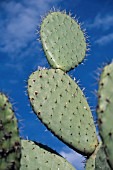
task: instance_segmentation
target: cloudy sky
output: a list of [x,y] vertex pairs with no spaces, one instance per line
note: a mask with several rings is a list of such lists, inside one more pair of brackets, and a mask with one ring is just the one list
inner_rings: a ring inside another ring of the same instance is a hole
[[1,0],[0,3],[0,78],[0,89],[11,97],[11,100],[15,108],[17,117],[19,120],[20,135],[24,138],[26,138],[40,142],[47,145],[56,150],[69,160],[78,170],[84,170],[83,165],[81,162],[85,159],[79,155],[65,145],[61,142],[48,131],[40,122],[30,108],[28,99],[26,95],[26,82],[30,74],[40,66],[49,68],[49,66],[42,50],[40,42],[37,41],[38,36],[36,33],[37,28],[39,31],[39,26],[41,22],[43,16],[54,7],[55,9],[66,10],[68,14],[71,11],[73,18],[76,14],[76,17],[81,24],[82,22],[82,28],[85,29],[87,34],[90,45],[90,50],[87,57],[87,60],[83,62],[80,66],[69,72],[70,75],[80,81],[80,87],[85,89],[85,94],[91,107],[94,118],[96,119],[96,115],[95,110],[97,103],[97,98],[95,94],[98,88],[98,76],[100,72],[102,67],[107,63],[111,62],[113,58],[113,0],[51,0],[18,0]]

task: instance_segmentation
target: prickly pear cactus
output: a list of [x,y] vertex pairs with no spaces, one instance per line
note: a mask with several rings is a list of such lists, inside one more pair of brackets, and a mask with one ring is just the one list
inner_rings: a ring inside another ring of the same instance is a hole
[[43,20],[41,25],[40,36],[45,53],[50,64],[53,68],[59,68],[63,70],[64,71],[68,71],[76,66],[80,63],[81,63],[85,56],[86,52],[86,42],[83,31],[81,31],[80,25],[72,18],[68,15],[65,14],[67,13],[55,12],[51,12]]
[[65,73],[62,70],[58,69],[52,69],[48,70],[44,69],[46,70],[39,70],[31,74],[28,81],[28,93],[30,101],[34,111],[42,122],[61,140],[67,144],[71,147],[84,155],[87,155],[92,153],[95,149],[98,144],[97,139],[96,132],[92,116],[90,110],[84,95],[77,84]]
[[101,137],[105,146],[106,155],[107,155],[109,163],[112,169],[113,169],[113,63],[111,63],[104,68],[100,78],[98,94],[99,98],[98,99],[98,105],[97,109],[98,119],[100,134]]
[[101,144],[103,143],[100,143],[93,154],[90,156],[86,163],[86,170],[111,170],[111,169],[108,164],[106,155],[104,149],[103,145]]
[[75,168],[62,157],[55,153],[50,149],[48,147],[44,146],[41,144],[37,144],[31,141],[23,140],[21,141],[22,147],[22,151],[21,166],[20,170],[54,170],[52,169],[57,170],[75,170]]
[[20,166],[20,158],[21,154],[20,147],[20,140],[18,131],[17,126],[17,121],[14,115],[13,108],[12,110],[12,105],[10,103],[8,99],[4,94],[0,93],[0,170],[18,170]]

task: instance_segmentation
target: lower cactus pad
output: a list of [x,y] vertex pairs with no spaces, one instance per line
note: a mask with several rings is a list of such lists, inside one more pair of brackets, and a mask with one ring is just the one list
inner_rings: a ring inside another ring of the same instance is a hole
[[42,145],[43,144],[37,144],[31,141],[23,140],[21,141],[22,147],[22,153],[21,162],[21,166],[20,170],[54,170],[75,170],[75,168],[62,157],[57,154],[53,151],[47,147]]

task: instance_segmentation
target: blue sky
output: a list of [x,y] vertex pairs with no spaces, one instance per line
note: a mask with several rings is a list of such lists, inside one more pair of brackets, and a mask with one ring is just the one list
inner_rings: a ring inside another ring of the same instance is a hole
[[72,13],[72,16],[76,16],[79,22],[83,23],[82,28],[85,29],[87,34],[90,45],[90,50],[86,59],[82,64],[70,72],[68,73],[74,78],[75,76],[77,80],[80,80],[80,87],[85,89],[85,94],[91,107],[95,119],[96,115],[95,110],[97,103],[97,97],[94,95],[98,88],[98,75],[105,64],[111,62],[113,58],[113,1],[111,0],[68,0],[31,0],[33,1],[23,0],[18,1],[10,0],[11,1],[6,0],[2,1],[2,0],[0,2],[0,70],[0,89],[11,97],[11,100],[14,106],[16,111],[16,115],[19,120],[20,135],[25,138],[37,141],[47,145],[56,150],[68,159],[78,170],[82,170],[84,165],[80,163],[85,159],[80,156],[61,142],[48,131],[40,122],[30,108],[28,98],[25,94],[26,88],[26,82],[30,74],[40,66],[50,68],[45,57],[44,53],[41,49],[41,44],[36,40],[38,36],[37,37],[36,30],[38,29],[41,22],[41,16],[44,16],[51,8],[55,7],[55,9],[65,10]]

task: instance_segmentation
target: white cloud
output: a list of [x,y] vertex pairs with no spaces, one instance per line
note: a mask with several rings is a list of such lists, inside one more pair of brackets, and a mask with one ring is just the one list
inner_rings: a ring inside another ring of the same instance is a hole
[[105,35],[95,41],[95,43],[102,46],[103,45],[105,45],[111,42],[112,40],[113,42],[113,33],[109,33],[111,34]]
[[77,170],[84,170],[84,163],[83,162],[85,159],[83,156],[72,150],[67,148],[65,148],[60,152],[60,156],[61,154],[65,159],[66,157],[66,161],[67,160],[75,167],[76,167]]
[[92,28],[100,29],[105,30],[107,30],[111,28],[112,26],[113,28],[113,14],[109,15],[111,14],[108,14],[104,16],[101,14],[97,14],[96,18],[95,16],[93,23],[91,20],[88,24],[87,22],[87,27]]
[[[55,0],[54,3],[50,0],[37,0],[39,1],[33,0],[31,1],[25,0],[18,2],[13,1],[3,2],[0,3],[1,8],[1,12],[3,15],[0,19],[1,20],[0,25],[1,33],[2,31],[0,45],[0,50],[1,52],[5,52],[11,55],[12,55],[12,58],[16,58],[16,54],[18,54],[22,51],[21,50],[25,48],[36,39],[35,31],[40,21],[40,15],[44,14],[51,8],[52,4],[53,4],[59,0]],[[13,57],[13,54],[15,54],[15,56]],[[4,19],[3,17],[4,15]]]

